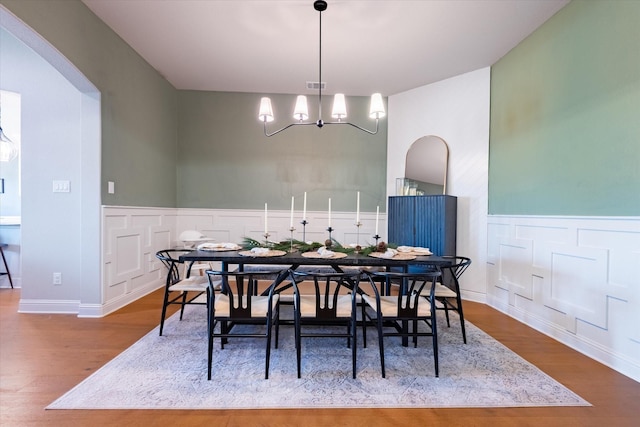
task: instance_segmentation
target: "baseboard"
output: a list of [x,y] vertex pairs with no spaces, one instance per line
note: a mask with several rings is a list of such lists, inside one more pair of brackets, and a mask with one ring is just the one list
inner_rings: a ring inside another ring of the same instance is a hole
[[44,313],[53,314],[77,314],[79,309],[80,301],[76,300],[54,300],[32,299],[21,299],[19,303],[18,313],[36,313],[40,314]]
[[103,305],[97,304],[80,304],[78,311],[78,317],[85,318],[96,318],[103,317],[151,293],[164,286],[164,280],[152,282],[146,286],[135,291],[114,299]]
[[559,327],[555,324],[545,319],[511,305],[506,304],[490,295],[487,295],[487,304],[493,308],[515,319],[540,332],[573,349],[597,361],[640,383],[640,366],[622,355],[617,354],[613,352],[609,348],[605,348],[597,343],[563,329]]

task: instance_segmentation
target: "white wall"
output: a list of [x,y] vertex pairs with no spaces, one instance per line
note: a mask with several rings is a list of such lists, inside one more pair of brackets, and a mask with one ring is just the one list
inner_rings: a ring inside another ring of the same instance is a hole
[[[20,93],[22,109],[21,162],[22,197],[21,202],[20,271],[13,271],[23,285],[19,311],[48,312],[76,312],[80,302],[100,304],[100,187],[100,138],[99,123],[100,101],[96,90],[59,52],[0,6],[0,15],[2,26],[0,72],[0,86],[4,89]],[[63,193],[53,193],[53,180],[69,181],[71,191]],[[53,272],[62,272],[62,284],[53,286]]]
[[[472,258],[472,264],[463,277],[461,285],[465,298],[485,302],[486,292],[486,268],[488,177],[489,118],[490,97],[490,68],[485,68],[392,96],[388,99],[389,111],[387,167],[387,192],[389,196],[395,195],[395,179],[404,176],[405,158],[407,151],[413,142],[421,137],[431,135],[439,136],[447,142],[450,152],[447,194],[458,197],[457,253]],[[424,167],[429,167],[427,159]]]

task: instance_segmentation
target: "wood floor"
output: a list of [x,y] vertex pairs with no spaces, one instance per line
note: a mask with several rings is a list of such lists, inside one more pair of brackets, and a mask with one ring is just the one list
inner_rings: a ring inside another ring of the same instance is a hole
[[293,410],[156,411],[144,410],[43,410],[46,406],[135,342],[158,324],[162,295],[157,291],[102,319],[82,319],[72,315],[18,314],[17,310],[20,294],[20,289],[0,289],[0,426],[171,426],[306,426],[424,426],[431,425],[466,426],[640,426],[640,384],[598,363],[482,304],[465,302],[465,310],[468,320],[479,327],[591,403],[592,407],[421,409]]

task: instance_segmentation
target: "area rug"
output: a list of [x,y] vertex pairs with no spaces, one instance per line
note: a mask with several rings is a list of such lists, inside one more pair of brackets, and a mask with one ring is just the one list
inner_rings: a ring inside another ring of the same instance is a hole
[[392,338],[386,338],[386,378],[381,377],[377,335],[374,328],[368,328],[368,347],[363,348],[359,329],[357,380],[351,377],[351,352],[344,339],[307,338],[303,340],[302,378],[297,378],[292,326],[281,326],[279,349],[272,349],[270,379],[264,380],[264,344],[260,339],[232,339],[222,351],[217,341],[214,350],[213,380],[206,379],[207,361],[206,319],[204,307],[192,306],[187,308],[181,322],[175,314],[165,322],[164,336],[158,336],[158,327],[50,405],[46,409],[205,409],[312,408],[408,408],[574,406],[591,406],[586,401],[467,321],[467,344],[463,344],[458,317],[452,317],[451,327],[447,327],[444,317],[438,319],[440,376],[435,378],[431,338],[422,338],[416,347],[404,347]]

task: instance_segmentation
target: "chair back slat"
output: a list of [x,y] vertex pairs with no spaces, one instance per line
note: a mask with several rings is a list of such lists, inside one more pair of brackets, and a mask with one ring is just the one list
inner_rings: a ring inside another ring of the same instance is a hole
[[[215,310],[215,305],[216,295],[224,294],[229,300],[229,319],[249,319],[253,317],[252,312],[253,297],[258,296],[259,288],[259,279],[268,273],[271,274],[274,272],[258,271],[242,272],[238,271],[232,272],[224,271],[206,270],[209,280],[208,292],[211,310]],[[266,291],[270,301],[273,297],[274,291],[273,286],[269,286]],[[268,306],[267,316],[270,317],[272,308],[270,303]],[[222,280],[219,290],[216,290],[216,284],[218,280]]]
[[300,291],[297,284],[303,281],[310,281],[313,285],[313,295],[315,295],[315,318],[321,320],[330,320],[338,318],[339,298],[346,295],[352,295],[352,301],[355,307],[355,302],[353,290],[358,284],[360,273],[311,273],[291,271],[291,282],[294,287],[294,298],[297,302],[296,305],[299,306]]

